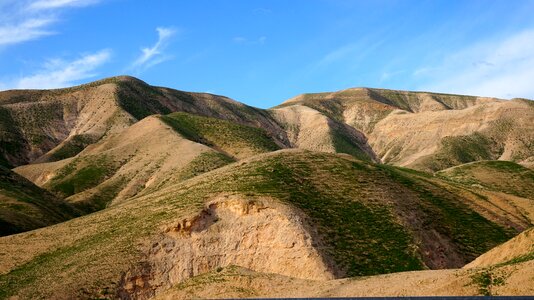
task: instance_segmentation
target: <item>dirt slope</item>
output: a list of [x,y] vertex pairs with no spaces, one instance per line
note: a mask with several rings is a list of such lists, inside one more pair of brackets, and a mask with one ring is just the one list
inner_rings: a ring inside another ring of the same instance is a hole
[[[418,296],[449,296],[518,295],[529,296],[534,295],[534,288],[529,284],[534,278],[534,261],[530,261],[496,268],[491,270],[437,270],[396,273],[392,274],[336,280],[320,281],[307,280],[266,273],[260,273],[234,266],[214,271],[195,277],[177,285],[157,296],[153,299],[190,299],[247,298],[251,297],[260,298],[315,297],[321,298],[336,297],[395,297]],[[498,279],[498,283],[485,284],[485,278],[492,280]]]
[[286,131],[291,147],[295,148],[332,153],[347,153],[361,159],[368,160],[377,161],[377,157],[367,142],[365,135],[357,130],[345,124],[335,121],[316,110],[306,106],[298,105],[285,107],[270,110],[273,116]]

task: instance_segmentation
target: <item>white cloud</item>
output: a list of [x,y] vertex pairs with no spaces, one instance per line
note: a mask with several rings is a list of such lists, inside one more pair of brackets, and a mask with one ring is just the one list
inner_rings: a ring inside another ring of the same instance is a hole
[[418,89],[443,92],[458,93],[505,98],[521,97],[534,98],[534,29],[520,32],[508,37],[476,44],[448,56],[440,63],[435,66],[427,66],[419,68],[414,74],[414,79],[425,82]]
[[95,53],[84,55],[77,59],[69,61],[58,59],[52,59],[48,61],[41,70],[31,75],[22,77],[14,80],[9,84],[4,84],[0,87],[3,89],[11,88],[22,89],[45,89],[65,87],[75,85],[77,81],[94,77],[98,75],[95,70],[110,59],[111,55],[111,50],[105,49]]
[[47,25],[52,23],[56,20],[49,18],[37,18],[35,19],[28,19],[19,24],[11,24],[0,26],[0,45],[6,45],[15,44],[39,38],[43,36],[54,34],[54,33],[46,29]]
[[135,69],[139,72],[147,69],[172,58],[164,54],[163,52],[167,46],[170,39],[177,31],[171,28],[158,27],[156,30],[158,33],[158,40],[155,45],[149,48],[141,48],[142,53],[132,64],[131,68]]
[[78,7],[90,5],[99,2],[99,0],[39,0],[33,2],[29,4],[28,8],[32,10],[36,10],[53,9],[68,7]]
[[100,0],[20,0],[16,1],[10,0],[3,0],[0,4],[0,46],[8,46],[33,40],[56,33],[49,28],[55,23],[60,20],[59,16],[62,11],[69,7],[79,7],[97,3]]

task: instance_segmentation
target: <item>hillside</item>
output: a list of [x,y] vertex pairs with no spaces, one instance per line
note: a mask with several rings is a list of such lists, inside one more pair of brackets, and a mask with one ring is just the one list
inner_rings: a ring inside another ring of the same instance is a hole
[[333,119],[351,126],[365,134],[372,149],[383,162],[428,171],[436,171],[464,163],[481,160],[507,160],[529,164],[534,156],[534,106],[531,101],[519,99],[508,101],[470,96],[360,88],[331,93],[305,94],[286,101],[274,109],[304,106],[312,108]]
[[523,262],[534,260],[534,228],[532,228],[523,232],[517,236],[503,244],[496,247],[485,253],[464,267],[464,268],[469,269],[474,268],[489,267],[497,265],[511,265]]
[[165,114],[180,111],[232,121],[241,124],[266,129],[280,146],[287,144],[284,133],[265,111],[248,106],[225,97],[202,93],[189,93],[166,88],[153,87],[133,77],[121,76],[106,79],[83,85],[65,89],[49,90],[17,90],[0,92],[0,164],[13,167],[35,162],[48,162],[73,157],[87,146],[99,140],[106,135],[119,133],[141,119],[154,114]]
[[379,274],[403,271],[460,267],[495,246],[509,239],[528,224],[512,223],[505,215],[519,215],[520,211],[485,208],[475,205],[480,200],[477,195],[421,173],[364,162],[350,156],[291,150],[283,150],[252,157],[150,193],[141,195],[93,214],[54,226],[27,233],[0,238],[0,248],[4,256],[0,265],[0,296],[5,297],[16,294],[24,298],[39,297],[98,297],[114,295],[144,297],[160,293],[190,277],[231,265],[238,265],[259,272],[276,273],[297,278],[328,280],[341,277]]
[[441,171],[437,173],[439,175],[459,183],[470,186],[495,191],[512,194],[524,198],[534,199],[534,171],[512,162],[504,161],[479,161],[458,166]]
[[523,284],[534,276],[531,252],[534,217],[534,176],[531,168],[534,161],[534,102],[525,99],[505,100],[467,96],[359,88],[330,93],[300,95],[268,110],[251,107],[223,96],[189,92],[153,86],[132,77],[120,76],[66,89],[0,92],[0,224],[0,298],[102,298],[147,299],[310,296],[315,297],[353,296],[534,294],[531,285]]
[[293,98],[270,110],[264,110],[248,106],[228,98],[204,93],[194,93],[152,86],[132,77],[120,76],[66,89],[33,91],[19,90],[0,92],[0,164],[11,167],[33,163],[57,161],[75,156],[89,145],[99,141],[104,136],[121,132],[136,122],[150,115],[180,112],[223,120],[263,129],[279,148],[297,148],[334,153],[347,153],[359,158],[434,172],[465,163],[482,160],[506,160],[528,165],[534,160],[534,127],[534,106],[530,100],[517,99],[510,101],[469,96],[359,88],[330,93],[306,94]]
[[188,140],[175,131],[158,117],[152,116],[144,119],[118,134],[105,137],[101,141],[90,146],[73,158],[51,163],[32,164],[16,168],[16,172],[33,180],[41,186],[59,196],[64,197],[84,211],[90,212],[102,209],[113,203],[128,199],[147,190],[152,190],[160,188],[172,182],[183,180],[232,162],[233,159],[204,145]]
[[62,222],[80,215],[80,212],[75,209],[67,203],[31,183],[26,179],[5,168],[0,166],[0,236],[3,236],[26,231]]
[[157,296],[153,299],[217,299],[238,298],[282,298],[293,297],[297,298],[308,297],[313,298],[362,297],[402,297],[471,296],[534,295],[534,288],[529,283],[534,275],[534,260],[497,267],[490,270],[486,269],[478,270],[434,270],[407,272],[367,277],[320,281],[299,279],[275,274],[256,272],[235,266],[224,268],[197,276],[177,285]]

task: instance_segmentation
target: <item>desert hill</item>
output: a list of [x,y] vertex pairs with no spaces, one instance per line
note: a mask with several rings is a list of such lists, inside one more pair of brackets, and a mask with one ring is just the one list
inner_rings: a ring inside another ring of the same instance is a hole
[[464,163],[481,160],[508,160],[531,165],[534,149],[534,106],[532,101],[522,99],[506,100],[469,96],[361,88],[355,88],[332,93],[306,94],[298,96],[283,103],[277,108],[284,108],[298,106],[307,106],[363,132],[367,137],[370,146],[384,163],[430,171],[436,171]]
[[124,299],[177,298],[391,295],[449,295],[527,294],[534,292],[525,281],[533,279],[532,230],[534,215],[534,179],[531,168],[534,161],[534,106],[529,99],[504,100],[469,96],[359,88],[330,93],[300,95],[270,109],[254,108],[222,96],[152,86],[133,77],[118,76],[67,89],[0,92],[0,164],[11,168],[0,167],[0,216],[5,236],[0,238],[0,298],[120,298]]
[[41,162],[54,161],[74,156],[88,145],[97,141],[107,134],[120,132],[134,123],[150,115],[163,114],[180,111],[232,121],[241,124],[265,128],[280,145],[287,143],[283,132],[265,111],[248,106],[225,97],[202,93],[190,93],[165,88],[153,87],[133,77],[121,76],[106,79],[88,84],[66,89],[48,90],[17,90],[0,92],[0,107],[2,135],[2,160],[5,165],[18,166],[33,162]]
[[83,210],[89,212],[101,209],[112,203],[119,202],[150,190],[156,190],[175,182],[186,179],[222,166],[238,159],[280,149],[264,130],[224,120],[193,115],[185,113],[174,113],[166,116],[150,116],[145,118],[118,134],[111,134],[85,149],[75,157],[52,163],[38,163],[17,167],[15,171],[32,180],[37,184],[79,206]]
[[[238,265],[259,272],[275,273],[303,279],[326,280],[348,276],[370,275],[413,270],[461,267],[479,255],[514,236],[517,232],[531,225],[532,220],[522,223],[520,207],[504,212],[498,203],[491,209],[476,205],[480,201],[488,201],[466,190],[450,185],[445,181],[418,173],[357,160],[351,156],[292,150],[281,151],[258,155],[113,206],[87,216],[35,231],[1,238],[0,244],[4,257],[1,263],[0,289],[5,297],[16,294],[24,298],[37,296],[52,297],[109,296],[116,292],[123,297],[133,296],[143,298],[159,293],[188,278],[225,266]],[[510,223],[507,214],[516,215],[518,221]]]

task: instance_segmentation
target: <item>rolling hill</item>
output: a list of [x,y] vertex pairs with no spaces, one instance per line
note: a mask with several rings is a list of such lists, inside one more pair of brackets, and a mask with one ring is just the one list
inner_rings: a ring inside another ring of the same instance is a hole
[[278,108],[285,108],[297,106],[306,106],[312,108],[333,119],[346,124],[362,132],[367,136],[369,144],[382,162],[390,164],[434,172],[465,163],[481,160],[507,160],[531,165],[534,149],[534,107],[531,100],[515,99],[510,101],[469,96],[361,88],[355,88],[332,93],[306,94],[293,98],[281,104]]
[[25,297],[59,297],[112,296],[116,293],[123,296],[146,297],[157,294],[186,279],[220,267],[238,265],[260,272],[276,273],[297,278],[326,280],[348,276],[372,275],[402,271],[461,267],[486,251],[512,237],[531,224],[511,223],[504,215],[512,214],[521,215],[520,211],[491,210],[476,205],[479,196],[422,173],[418,173],[356,160],[350,156],[292,150],[284,150],[252,157],[119,204],[81,218],[29,233],[0,238],[4,258],[0,267],[0,285],[5,297],[16,294]]
[[531,167],[534,160],[534,102],[522,99],[506,100],[469,96],[359,88],[330,93],[303,94],[270,109],[254,108],[222,96],[152,86],[133,77],[118,76],[67,89],[0,91],[0,220],[2,227],[0,246],[0,299],[71,298],[144,299],[316,296],[453,295],[520,295],[534,292],[527,283],[533,275],[532,230],[534,215],[534,179]]

